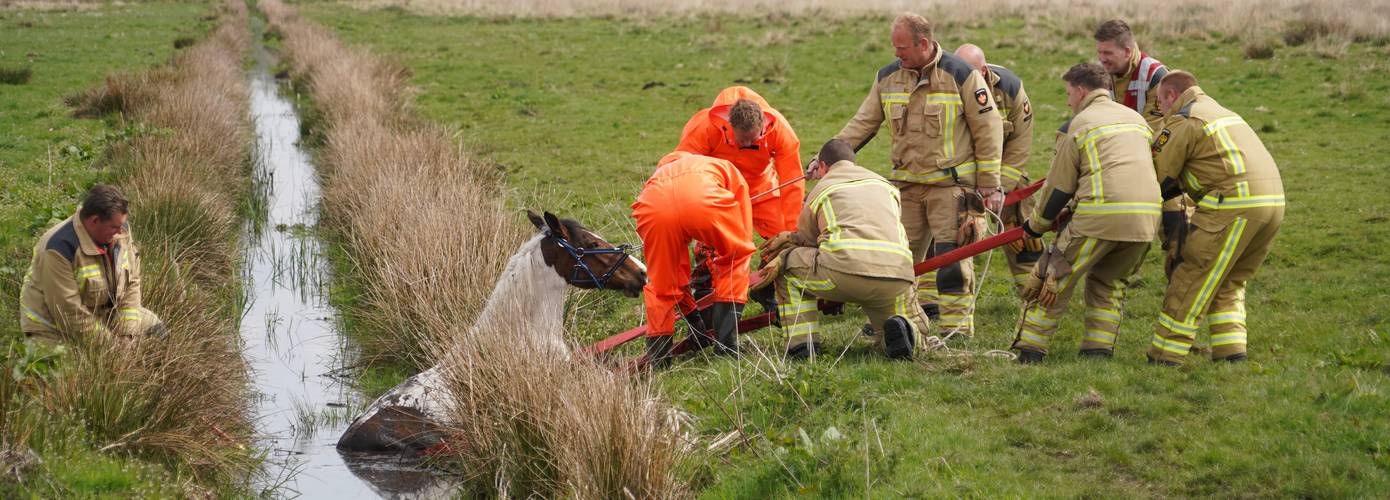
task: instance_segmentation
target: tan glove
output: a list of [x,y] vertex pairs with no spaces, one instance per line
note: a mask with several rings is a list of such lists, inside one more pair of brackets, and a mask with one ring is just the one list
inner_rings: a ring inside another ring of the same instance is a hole
[[1061,289],[1060,282],[1066,279],[1073,271],[1072,267],[1065,257],[1054,247],[1049,249],[1052,256],[1048,261],[1047,275],[1037,296],[1037,303],[1048,309],[1057,302]]
[[754,281],[750,284],[749,290],[760,290],[772,284],[780,274],[781,269],[783,265],[783,253],[775,253],[770,261],[766,262],[753,278]]
[[986,235],[988,230],[988,220],[985,214],[982,200],[973,192],[966,192],[961,196],[958,211],[958,227],[956,243],[962,246],[975,242]]
[[1060,293],[1058,280],[1056,276],[1049,274],[1043,281],[1040,289],[1037,294],[1037,303],[1044,308],[1051,308],[1056,302]]
[[789,231],[783,231],[769,239],[759,246],[758,250],[761,256],[761,260],[766,263],[785,249],[791,246],[794,233]]

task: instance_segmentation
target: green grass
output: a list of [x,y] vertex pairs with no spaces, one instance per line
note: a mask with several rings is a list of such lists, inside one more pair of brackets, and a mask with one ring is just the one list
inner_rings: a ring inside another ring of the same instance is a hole
[[[825,344],[845,358],[808,365],[692,359],[657,377],[665,395],[696,417],[696,432],[709,437],[740,427],[751,440],[727,453],[696,453],[689,464],[693,487],[708,498],[780,496],[1376,496],[1390,488],[1390,322],[1389,205],[1382,181],[1390,151],[1390,67],[1385,46],[1353,43],[1341,55],[1307,45],[1281,48],[1269,59],[1245,60],[1242,42],[1164,40],[1145,46],[1171,67],[1195,71],[1206,91],[1256,127],[1280,164],[1291,205],[1275,249],[1248,291],[1252,362],[1233,366],[1212,364],[1194,355],[1186,368],[1166,369],[1142,364],[1164,285],[1156,250],[1131,294],[1115,361],[1091,362],[1075,357],[1081,321],[1077,306],[1067,315],[1045,366],[1023,367],[993,359],[935,357],[910,364],[885,362],[855,334],[864,317],[856,311],[825,322]],[[416,16],[397,10],[362,11],[308,3],[303,11],[347,40],[399,59],[413,70],[420,110],[431,119],[456,127],[467,147],[505,172],[515,205],[577,218],[614,241],[637,242],[627,208],[659,157],[674,147],[682,124],[724,87],[745,80],[790,118],[808,155],[841,127],[862,100],[875,70],[893,60],[884,18],[830,22],[696,17],[644,20],[581,19],[531,20]],[[1092,42],[1044,22],[1003,19],[985,28],[940,27],[937,34],[947,48],[972,40],[1024,78],[1039,120],[1029,171],[1035,179],[1046,173],[1054,130],[1069,114],[1059,76],[1070,64],[1094,58]],[[1008,347],[1018,313],[999,254],[995,253],[979,303],[977,337],[954,346],[974,352]],[[571,304],[570,326],[576,337],[587,342],[639,323],[639,301],[580,293]],[[889,141],[882,136],[861,153],[860,163],[884,171]],[[776,353],[782,341],[775,329],[752,334],[753,342]]]
[[[140,127],[107,120],[77,119],[63,102],[64,97],[99,83],[109,73],[142,71],[169,61],[176,38],[201,38],[211,26],[208,4],[200,2],[144,2],[136,4],[99,6],[81,10],[0,9],[0,68],[22,68],[27,75],[22,85],[6,85],[0,93],[0,177],[0,199],[0,311],[0,334],[6,341],[19,335],[16,312],[20,286],[36,236],[43,230],[74,212],[78,199],[90,184],[114,180],[115,172],[101,160],[107,145],[147,132]],[[44,463],[24,475],[25,483],[0,482],[0,497],[171,497],[191,494],[199,489],[185,489],[189,479],[176,467],[136,458],[120,451],[101,453],[81,422],[69,422],[47,413],[41,436],[32,436],[29,443],[38,450]]]

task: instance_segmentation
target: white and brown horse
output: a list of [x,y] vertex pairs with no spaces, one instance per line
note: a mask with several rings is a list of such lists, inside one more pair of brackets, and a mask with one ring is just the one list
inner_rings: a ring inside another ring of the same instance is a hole
[[[560,336],[567,287],[614,290],[631,297],[639,296],[646,281],[646,268],[638,259],[627,254],[627,248],[614,246],[574,220],[559,218],[548,212],[541,216],[528,211],[528,217],[538,230],[510,259],[494,288],[486,305],[468,334],[493,331],[495,327],[510,322],[526,321],[538,335],[530,340],[552,352],[557,363],[569,360],[570,345]],[[442,369],[437,365],[406,380],[380,397],[352,422],[337,444],[340,451],[418,453],[442,441],[438,423],[446,421],[446,409],[453,404],[442,384]],[[520,312],[530,317],[517,319],[515,304],[527,304]]]

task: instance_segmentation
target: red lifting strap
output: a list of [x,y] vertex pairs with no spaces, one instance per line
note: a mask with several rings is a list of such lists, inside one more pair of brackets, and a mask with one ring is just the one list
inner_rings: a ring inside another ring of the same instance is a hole
[[[914,272],[918,275],[933,271],[951,263],[966,259],[1025,237],[1022,227],[1017,227],[985,239],[927,259],[914,266]],[[609,337],[591,345],[582,351],[591,354],[604,353],[632,340],[645,336],[647,331],[647,325],[642,325]],[[743,319],[739,322],[737,330],[740,333],[755,331],[771,324],[776,312],[765,313]],[[1013,205],[1030,196],[1042,187],[1044,180],[1040,180],[1030,185],[1008,192],[1004,202],[1005,206]],[[688,336],[674,347],[672,353],[679,354],[689,351],[694,347],[694,343]],[[712,303],[711,296],[706,296],[696,303],[697,310],[702,310]],[[820,301],[819,305],[823,308],[828,307],[828,302]],[[756,274],[749,279],[754,282],[759,281]]]

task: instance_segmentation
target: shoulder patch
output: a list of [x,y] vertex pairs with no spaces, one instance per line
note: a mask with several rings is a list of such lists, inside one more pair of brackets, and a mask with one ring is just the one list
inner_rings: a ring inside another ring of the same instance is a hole
[[1004,67],[991,64],[986,65],[996,74],[1000,77],[997,86],[1007,95],[1011,98],[1017,98],[1018,94],[1022,87],[1021,79],[1010,70]]
[[891,63],[883,67],[878,71],[876,79],[881,80],[895,72],[897,72],[901,67],[901,61],[896,60]]
[[948,52],[943,52],[937,67],[953,76],[957,85],[963,85],[966,80],[974,69],[962,60],[953,54]]
[[1025,120],[1029,119],[1032,113],[1031,108],[1031,100],[1025,100],[1022,105],[1022,110],[1025,116]]
[[1155,154],[1159,153],[1166,144],[1171,139],[1171,130],[1167,128],[1164,128],[1155,139],[1152,145],[1152,150]]
[[977,89],[974,94],[975,100],[979,106],[983,107],[987,105],[989,101],[989,97],[988,93],[986,89]]
[[60,229],[54,233],[47,243],[45,250],[58,252],[62,256],[70,262],[74,262],[76,253],[80,247],[80,240],[73,227],[71,220],[65,220]]

